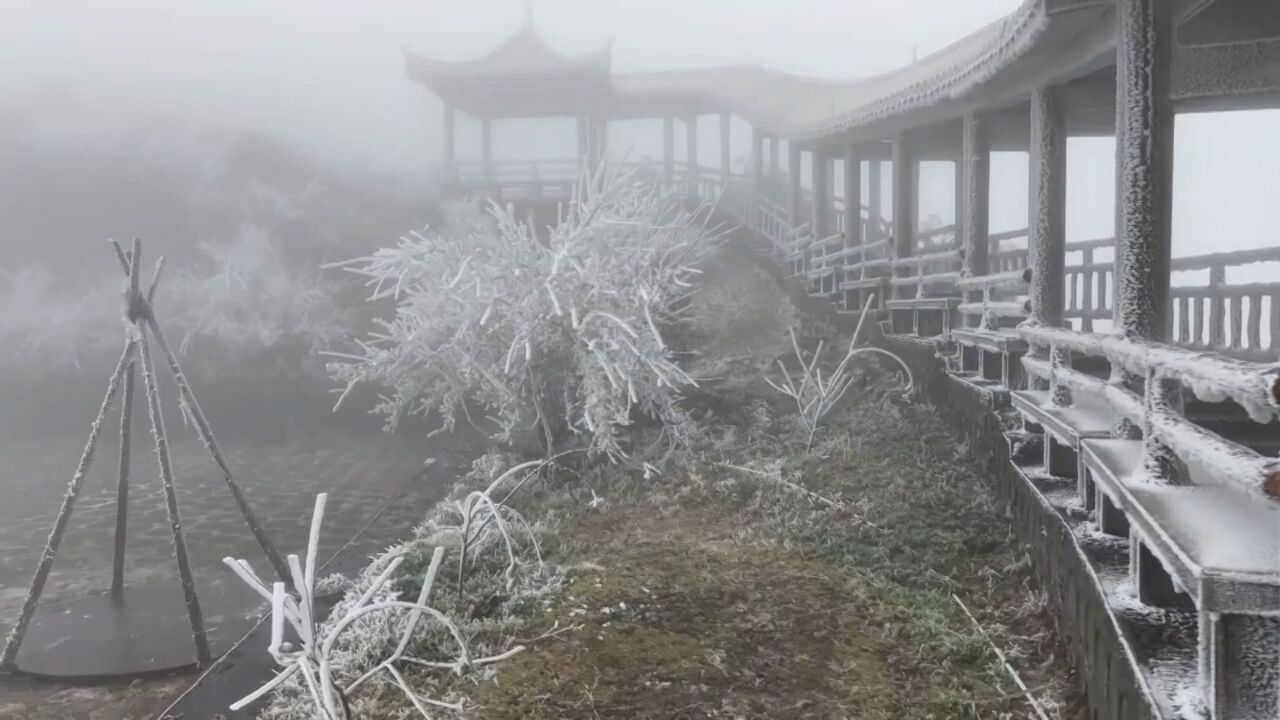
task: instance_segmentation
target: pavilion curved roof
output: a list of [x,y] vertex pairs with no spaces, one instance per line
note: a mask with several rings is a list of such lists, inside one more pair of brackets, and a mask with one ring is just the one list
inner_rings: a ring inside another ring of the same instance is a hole
[[[926,108],[947,112],[979,97],[987,101],[1023,92],[1034,84],[1076,76],[1110,60],[1114,45],[1113,0],[1026,0],[1010,14],[928,56],[899,69],[876,76],[852,80],[826,80],[799,76],[750,65],[740,65],[609,75],[604,86],[591,86],[594,99],[585,105],[547,107],[549,115],[573,114],[587,107],[614,117],[650,117],[666,114],[733,112],[756,126],[788,139],[811,140],[881,123]],[[592,55],[569,59],[548,48],[528,23],[523,31],[485,58],[453,67],[452,72],[526,79],[535,71],[565,75],[590,67],[597,73],[608,66],[607,56]],[[516,51],[543,58],[537,65],[516,60]],[[422,80],[421,70],[411,61],[410,75]]]
[[596,51],[577,56],[566,55],[551,47],[537,31],[531,16],[517,32],[488,54],[470,61],[450,62],[434,60],[406,51],[406,70],[409,77],[427,86],[452,105],[471,114],[490,117],[521,117],[580,113],[598,111],[609,96],[611,64],[611,49],[607,46]]

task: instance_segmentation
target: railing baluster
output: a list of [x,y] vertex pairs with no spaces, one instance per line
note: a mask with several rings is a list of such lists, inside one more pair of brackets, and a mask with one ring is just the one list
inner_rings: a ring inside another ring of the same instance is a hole
[[1181,344],[1188,344],[1190,340],[1190,323],[1188,315],[1190,309],[1192,297],[1177,297],[1175,299],[1178,318],[1178,329],[1175,335],[1174,342]]
[[1247,334],[1249,350],[1258,351],[1261,347],[1261,321],[1263,296],[1260,294],[1252,294],[1248,296],[1249,300],[1248,335]]
[[1228,349],[1237,349],[1243,347],[1241,334],[1242,322],[1242,305],[1243,295],[1233,295],[1224,298],[1224,304],[1227,309],[1229,336],[1227,343]]
[[1222,287],[1225,283],[1225,269],[1223,265],[1215,264],[1210,268],[1209,291],[1210,305],[1209,320],[1210,330],[1209,345],[1214,348],[1222,348],[1226,345],[1224,330],[1225,315],[1224,300],[1222,293]]
[[1280,349],[1280,292],[1276,292],[1271,295],[1270,313],[1270,349],[1274,351]]

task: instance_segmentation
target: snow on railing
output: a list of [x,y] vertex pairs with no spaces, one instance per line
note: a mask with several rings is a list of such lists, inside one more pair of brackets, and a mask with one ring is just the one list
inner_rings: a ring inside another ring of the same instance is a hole
[[957,249],[953,248],[936,252],[894,259],[890,264],[894,275],[889,281],[894,288],[915,288],[899,295],[899,298],[923,298],[931,295],[936,297],[954,295],[956,282],[960,279],[961,252]]
[[[1173,259],[1171,266],[1173,273],[1208,272],[1207,284],[1179,285],[1171,288],[1174,342],[1190,348],[1215,350],[1239,357],[1260,360],[1272,359],[1280,355],[1280,282],[1270,281],[1233,284],[1228,282],[1228,270],[1261,263],[1280,263],[1280,247],[1220,253]],[[1276,278],[1277,273],[1255,273],[1260,277]],[[1263,328],[1269,330],[1264,338]]]
[[[1064,365],[1028,355],[1023,358],[1023,366],[1030,375],[1048,380],[1053,388],[1060,384],[1102,397],[1121,415],[1174,452],[1184,462],[1215,481],[1280,499],[1280,458],[1266,457],[1190,422],[1155,398],[1153,394],[1160,380],[1175,380],[1205,402],[1235,401],[1255,422],[1266,423],[1280,413],[1280,364],[1253,363],[1163,344],[1025,323],[1018,328],[1031,345],[1049,349],[1051,358],[1061,350],[1108,359],[1114,371],[1121,368],[1146,379],[1143,397],[1118,384],[1092,377]],[[1152,453],[1150,443],[1144,452]]]
[[961,293],[980,294],[980,298],[961,303],[957,308],[961,315],[978,317],[978,328],[994,330],[1000,326],[999,318],[1026,318],[1030,313],[1030,304],[1026,294],[1032,275],[1030,268],[983,275],[959,278],[955,286]]

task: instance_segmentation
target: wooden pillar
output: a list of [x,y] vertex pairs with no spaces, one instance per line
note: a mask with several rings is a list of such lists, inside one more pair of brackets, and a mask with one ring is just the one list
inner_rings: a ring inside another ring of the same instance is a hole
[[856,143],[847,143],[844,147],[844,167],[845,235],[845,247],[852,247],[864,243],[861,217],[861,160]]
[[[1174,7],[1165,0],[1118,0],[1116,115],[1117,226],[1115,318],[1117,331],[1128,337],[1159,341],[1168,340],[1174,125],[1174,110],[1169,97],[1170,69],[1174,39]],[[1144,379],[1121,369],[1117,380],[1132,389],[1139,389]],[[1120,421],[1115,429],[1126,437],[1138,434],[1128,421]],[[1172,391],[1168,382],[1159,382],[1165,391]]]
[[769,135],[770,154],[769,175],[770,180],[776,182],[780,177],[781,160],[779,152],[780,143],[777,135]]
[[492,154],[492,130],[490,118],[481,118],[482,142],[482,173],[483,177],[486,181],[490,181],[495,178]]
[[877,157],[868,161],[868,232],[864,240],[868,242],[874,242],[880,240],[880,223],[882,219],[882,161]]
[[455,132],[456,118],[455,109],[446,103],[443,107],[443,139],[444,161],[447,176],[451,177],[456,174],[456,149]]
[[907,133],[901,131],[893,140],[892,155],[893,192],[892,197],[893,216],[894,258],[903,258],[912,256],[914,248],[915,201],[916,180],[915,162],[910,150]]
[[830,196],[829,171],[828,173],[829,158],[825,150],[816,145],[811,152],[811,172],[812,176],[811,185],[813,233],[816,239],[821,240],[831,235],[829,204]]
[[763,156],[764,148],[764,138],[763,133],[759,128],[752,127],[752,148],[751,152],[752,170],[752,180],[758,188],[762,184],[764,177],[764,160]]
[[788,208],[790,220],[793,227],[800,226],[801,184],[800,180],[801,152],[796,142],[788,141]]
[[596,149],[597,163],[604,158],[608,150],[608,117],[603,117],[598,119],[596,126]]
[[[1030,290],[1031,320],[1042,325],[1061,326],[1064,320],[1065,304],[1065,217],[1066,191],[1066,138],[1059,97],[1053,88],[1039,88],[1032,92],[1030,107],[1030,195],[1029,242],[1032,277]],[[1056,366],[1069,362],[1063,349],[1054,348],[1054,357],[1048,358],[1048,349],[1039,347],[1032,350],[1036,356],[1048,359]],[[1051,401],[1057,405],[1069,405],[1071,401],[1069,389],[1061,385],[1053,384]]]
[[687,168],[687,174],[688,194],[695,197],[698,193],[697,183],[699,172],[697,150],[697,115],[690,115],[685,118],[686,134]]
[[963,215],[963,267],[964,275],[970,277],[989,274],[989,227],[990,197],[989,133],[986,120],[978,114],[968,112],[963,119],[962,158],[961,162],[963,166],[961,199],[963,207],[957,207],[957,216]]
[[731,178],[732,173],[731,162],[731,114],[723,111],[720,115],[720,152],[721,174],[723,184],[727,186]]
[[663,128],[664,168],[663,175],[665,184],[670,185],[674,182],[674,118],[666,115],[663,119]]
[[587,161],[590,155],[589,148],[590,143],[588,134],[589,130],[588,123],[588,118],[585,116],[577,116],[577,150],[579,163],[581,164]]

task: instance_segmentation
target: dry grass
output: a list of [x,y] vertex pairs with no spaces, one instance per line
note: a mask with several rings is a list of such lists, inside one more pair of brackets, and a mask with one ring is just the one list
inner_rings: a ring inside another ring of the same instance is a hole
[[[616,485],[600,493],[606,509],[581,516],[567,527],[568,556],[598,569],[576,578],[538,627],[574,627],[505,666],[473,694],[481,718],[837,717],[880,718],[1015,718],[1033,713],[985,640],[954,602],[953,593],[965,601],[1053,717],[1075,717],[1083,705],[1043,600],[1031,577],[1027,554],[972,464],[931,409],[883,402],[863,393],[832,419],[833,430],[807,455],[795,454],[785,427],[755,428],[765,413],[749,405],[738,416],[720,413],[698,463],[655,486]],[[741,472],[717,464],[730,459],[760,472]]]

